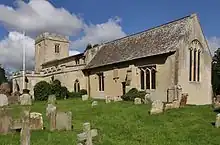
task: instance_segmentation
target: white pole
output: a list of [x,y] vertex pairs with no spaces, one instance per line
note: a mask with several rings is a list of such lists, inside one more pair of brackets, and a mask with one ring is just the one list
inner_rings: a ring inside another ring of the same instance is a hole
[[[23,89],[27,89],[25,87],[25,52],[26,54],[25,50],[25,46],[24,42],[26,41],[23,41],[22,45],[23,43]],[[23,30],[24,40],[25,38],[25,33]]]

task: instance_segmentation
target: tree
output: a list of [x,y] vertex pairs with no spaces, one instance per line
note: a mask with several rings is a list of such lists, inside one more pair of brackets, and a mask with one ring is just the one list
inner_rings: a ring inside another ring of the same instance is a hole
[[4,67],[3,69],[0,65],[0,85],[5,82],[7,82],[7,79],[5,75],[5,72]]
[[215,51],[212,61],[212,86],[213,90],[215,96],[216,95],[220,94],[220,48],[219,48]]

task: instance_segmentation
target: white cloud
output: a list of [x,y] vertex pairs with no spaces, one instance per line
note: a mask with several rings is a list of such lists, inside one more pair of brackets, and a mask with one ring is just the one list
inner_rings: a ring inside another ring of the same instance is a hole
[[[15,8],[4,5],[0,5],[0,24],[2,24],[8,29],[9,33],[7,37],[0,41],[0,63],[5,67],[15,70],[22,69],[22,47],[24,43],[26,46],[26,61],[27,69],[33,69],[34,63],[34,41],[33,36],[38,35],[43,32],[50,32],[70,36],[76,35],[83,30],[84,36],[72,42],[70,53],[70,55],[73,55],[81,53],[76,49],[82,48],[84,49],[88,43],[95,44],[113,40],[122,37],[126,35],[123,31],[120,25],[120,18],[110,19],[106,22],[101,24],[85,24],[81,18],[74,14],[72,14],[63,8],[55,8],[49,1],[43,0],[31,0],[27,3],[17,1],[17,7]],[[22,30],[26,30],[28,36],[24,36],[20,33]]]
[[121,25],[120,27],[119,23],[121,20],[117,17],[114,19],[110,19],[105,23],[93,25],[94,24],[89,25],[85,25],[84,30],[85,36],[77,40],[72,42],[72,48],[76,48],[74,49],[81,48],[85,48],[88,43],[94,44],[101,43],[108,41],[109,41],[122,37],[126,36],[126,35],[123,31]]
[[219,48],[220,48],[220,37],[217,37],[213,36],[215,37],[210,37],[208,40],[208,45],[209,43],[210,50],[212,54],[213,55],[215,51]]
[[23,49],[23,46],[25,46],[26,50],[26,68],[28,69],[32,69],[34,65],[34,40],[31,38],[20,33],[16,32],[10,32],[7,37],[0,41],[0,62],[4,67],[17,69],[21,70],[22,68]]
[[46,31],[48,32],[52,32],[61,34],[68,35],[68,36],[77,34],[81,29],[83,27],[83,23],[81,19],[74,14],[69,13],[68,11],[63,8],[55,8],[52,4],[45,0],[29,0],[31,1],[27,4],[21,1],[17,1],[17,6],[15,9],[4,5],[0,5],[0,22],[4,24],[7,28],[11,30],[12,29],[20,32],[24,30],[32,34],[38,35],[38,34]]

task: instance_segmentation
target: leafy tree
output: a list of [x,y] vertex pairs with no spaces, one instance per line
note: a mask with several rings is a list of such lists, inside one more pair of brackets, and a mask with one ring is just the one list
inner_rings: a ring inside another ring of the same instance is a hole
[[7,82],[7,79],[5,75],[5,72],[4,67],[3,69],[0,65],[0,85],[5,82]]
[[34,95],[36,100],[38,100],[42,101],[47,100],[48,96],[52,94],[51,92],[51,88],[50,84],[45,81],[41,81],[37,83],[34,87]]
[[220,48],[219,48],[215,51],[212,61],[212,86],[213,90],[215,96],[216,95],[220,94]]

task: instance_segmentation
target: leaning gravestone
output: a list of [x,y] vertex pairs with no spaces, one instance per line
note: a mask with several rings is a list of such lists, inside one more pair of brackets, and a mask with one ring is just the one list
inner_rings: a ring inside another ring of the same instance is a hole
[[49,95],[48,98],[48,104],[52,104],[55,105],[56,103],[56,96],[54,95]]
[[162,113],[164,110],[164,103],[162,101],[158,100],[154,101],[153,100],[151,111],[150,109],[150,114],[155,114]]
[[33,130],[43,130],[43,118],[41,113],[35,112],[31,112],[30,115],[30,129]]
[[29,125],[30,121],[29,117],[30,119],[30,114],[29,110],[25,110],[23,111],[22,120],[22,128],[20,134],[20,141],[21,145],[30,145],[30,130]]
[[49,121],[49,125],[50,131],[54,131],[56,128],[56,108],[57,110],[56,106],[55,106],[52,104],[48,104],[48,106],[46,110],[46,116],[48,117]]
[[11,125],[12,118],[11,117],[10,115],[9,117],[8,111],[4,108],[0,108],[0,134],[4,134],[4,135],[8,133],[9,133]]
[[7,106],[8,104],[8,99],[6,95],[4,94],[0,94],[0,107]]
[[142,104],[141,99],[142,98],[135,98],[134,100],[134,104],[137,105],[138,104]]
[[25,93],[21,95],[20,98],[20,105],[32,105],[32,98],[30,94]]
[[111,97],[110,96],[106,96],[105,99],[105,103],[107,104],[111,102]]
[[83,126],[83,133],[78,134],[77,137],[79,143],[77,144],[80,145],[82,144],[79,142],[85,142],[85,145],[93,145],[92,140],[92,138],[98,135],[98,133],[97,129],[92,129],[91,131],[90,123],[84,123]]
[[70,112],[57,112],[56,117],[56,129],[59,130],[64,130],[68,131],[72,129],[72,112],[68,111]]

